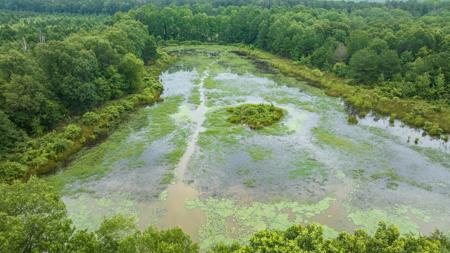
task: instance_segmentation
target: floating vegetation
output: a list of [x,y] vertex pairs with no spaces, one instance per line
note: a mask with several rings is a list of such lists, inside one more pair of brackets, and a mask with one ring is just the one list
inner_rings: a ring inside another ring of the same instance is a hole
[[246,150],[249,155],[253,161],[259,161],[267,159],[270,159],[272,154],[272,149],[263,147],[258,145],[253,145],[249,147]]
[[189,103],[196,105],[200,105],[201,102],[200,97],[200,92],[198,86],[195,86],[192,91],[190,97],[189,95],[189,100],[188,98]]
[[312,131],[314,135],[320,143],[323,143],[334,147],[348,151],[352,151],[356,150],[355,144],[350,140],[346,138],[337,135],[320,128],[313,128]]
[[165,155],[164,159],[169,165],[174,166],[175,166],[178,161],[179,161],[186,149],[187,145],[186,141],[188,138],[190,133],[191,133],[190,129],[186,128],[180,127],[174,134],[171,139],[170,142],[172,144],[173,148],[170,152]]
[[163,178],[161,179],[160,184],[164,185],[166,184],[170,184],[174,178],[175,177],[173,172],[166,172],[168,173],[164,174]]
[[129,217],[137,217],[137,208],[133,201],[128,200],[119,196],[115,197],[101,198],[93,198],[86,194],[81,194],[76,196],[65,198],[63,199],[67,209],[69,210],[68,215],[74,223],[77,229],[86,229],[90,231],[96,230],[100,224],[105,218],[120,214]]
[[253,188],[256,186],[256,180],[254,179],[248,179],[250,180],[245,180],[243,183],[246,187]]
[[164,201],[167,200],[168,194],[169,193],[165,190],[163,191],[159,194],[158,198],[160,201]]
[[[162,138],[172,132],[176,130],[176,125],[171,115],[176,113],[182,100],[182,96],[168,98],[164,103],[155,105],[151,108],[143,108],[137,111],[128,122],[115,131],[106,141],[95,147],[81,151],[77,156],[74,162],[61,172],[50,176],[46,178],[48,182],[67,194],[76,191],[75,189],[66,189],[65,186],[77,181],[87,180],[94,176],[98,179],[107,173],[117,161],[128,160],[131,168],[138,167],[143,163],[139,161],[139,157],[143,152],[146,144]],[[133,130],[137,130],[137,126],[143,129],[139,136],[132,137]],[[147,117],[142,117],[143,113]]]
[[243,205],[232,200],[228,199],[223,199],[209,198],[205,200],[194,200],[186,201],[185,205],[187,209],[199,208],[204,212],[207,218],[207,223],[201,227],[200,236],[201,241],[200,245],[202,249],[206,249],[217,243],[224,243],[229,244],[234,241],[241,242],[246,242],[254,232],[266,229],[272,229],[283,230],[293,224],[299,224],[329,208],[331,204],[335,199],[328,197],[316,203],[308,204],[303,204],[293,201],[286,201],[275,203],[266,203],[254,202],[248,205]]
[[198,144],[202,149],[213,150],[217,149],[222,147],[217,145],[217,142],[220,142],[220,145],[231,146],[238,144],[240,139],[248,134],[243,126],[233,124],[227,121],[227,113],[225,108],[216,108],[218,109],[209,110],[206,114],[206,120],[203,126],[206,130],[200,133]]
[[280,108],[276,107],[272,104],[244,104],[239,106],[227,108],[227,111],[233,115],[228,118],[228,122],[239,124],[243,124],[248,125],[252,129],[260,129],[273,124],[281,120],[285,112]]
[[391,168],[386,170],[372,174],[370,177],[373,180],[378,180],[382,179],[386,180],[386,187],[389,189],[397,189],[399,181],[400,182],[405,183],[409,185],[429,191],[431,191],[432,187],[428,185],[406,178],[400,176],[394,169]]
[[237,174],[240,175],[249,175],[251,171],[250,169],[246,168],[241,168],[237,170]]
[[357,225],[362,227],[366,229],[371,233],[375,232],[378,225],[379,221],[384,221],[389,224],[393,224],[399,227],[400,230],[404,233],[410,233],[419,234],[419,228],[417,224],[410,218],[411,214],[414,218],[424,222],[429,222],[431,217],[422,210],[416,208],[412,208],[402,205],[401,205],[385,210],[380,209],[364,210],[355,210],[347,216]]
[[352,177],[355,179],[362,179],[364,178],[365,170],[360,168],[356,169],[353,169],[352,172]]
[[307,158],[307,159],[294,163],[294,165],[297,169],[289,171],[289,179],[305,178],[316,174],[322,176],[322,177],[326,176],[326,171],[322,164],[317,161],[316,160],[311,158]]
[[413,149],[419,152],[424,155],[430,160],[433,162],[438,163],[447,168],[450,168],[450,155],[442,151],[430,148],[426,148],[417,146],[411,146],[412,148]]
[[366,143],[356,143],[346,137],[331,132],[322,128],[315,127],[311,130],[317,140],[319,145],[325,144],[334,148],[335,149],[340,150],[351,153],[360,153],[366,151],[371,151],[371,146]]

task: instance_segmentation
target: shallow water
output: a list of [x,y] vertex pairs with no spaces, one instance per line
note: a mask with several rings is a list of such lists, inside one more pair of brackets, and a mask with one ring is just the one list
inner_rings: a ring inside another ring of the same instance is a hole
[[[363,227],[373,232],[379,220],[398,225],[403,232],[428,233],[437,228],[447,232],[450,225],[450,150],[449,143],[423,136],[421,132],[401,125],[400,121],[391,126],[388,120],[368,115],[356,125],[348,125],[345,107],[340,100],[324,96],[323,92],[297,80],[285,77],[273,70],[263,69],[249,61],[224,50],[211,49],[214,53],[193,53],[182,55],[172,68],[160,76],[165,88],[164,102],[137,112],[143,117],[133,118],[106,142],[82,153],[73,164],[48,180],[54,183],[84,166],[102,165],[102,171],[91,176],[66,181],[63,188],[64,197],[69,213],[79,227],[95,229],[103,218],[119,213],[134,216],[142,229],[150,225],[165,228],[179,226],[191,235],[204,249],[218,242],[245,241],[253,232],[263,229],[283,229],[295,223],[317,222],[324,225],[326,235],[331,236],[340,231]],[[265,129],[257,131],[227,122],[226,107],[240,103],[272,103],[288,112],[281,122]],[[91,153],[98,154],[95,161],[88,157]],[[138,119],[142,125],[138,128],[132,126]]]

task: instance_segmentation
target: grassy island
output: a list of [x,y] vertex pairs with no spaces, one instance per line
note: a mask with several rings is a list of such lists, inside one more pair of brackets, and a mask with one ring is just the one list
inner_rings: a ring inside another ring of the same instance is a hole
[[281,120],[284,115],[284,111],[280,108],[276,107],[272,104],[244,104],[242,105],[228,108],[227,111],[232,114],[227,120],[232,123],[248,125],[251,129],[261,129],[267,126],[269,126]]

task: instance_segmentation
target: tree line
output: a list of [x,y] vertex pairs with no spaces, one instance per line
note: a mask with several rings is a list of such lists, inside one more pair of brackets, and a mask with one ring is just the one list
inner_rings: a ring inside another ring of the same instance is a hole
[[80,15],[44,14],[37,15],[36,13],[23,12],[19,13],[6,11],[0,11],[0,52],[8,51],[11,48],[22,48],[24,42],[29,48],[40,42],[44,42],[54,40],[62,40],[71,34],[78,32],[82,30],[87,31],[96,30],[100,30],[112,23],[111,16],[101,15],[94,16]]
[[78,13],[82,14],[103,13],[113,14],[120,11],[124,12],[134,8],[148,3],[162,7],[171,6],[187,6],[191,9],[199,12],[216,8],[232,6],[256,6],[266,8],[293,7],[297,5],[301,5],[316,8],[350,10],[360,9],[370,7],[379,7],[396,8],[406,10],[417,15],[422,15],[442,7],[449,7],[450,3],[446,1],[436,1],[430,0],[420,1],[416,0],[404,1],[344,1],[322,0],[79,0],[75,1],[69,0],[0,0],[0,9],[18,11],[49,12],[54,12]]
[[80,0],[76,1],[68,0],[28,0],[0,0],[0,9],[3,9],[17,11],[49,12],[66,12],[87,14],[88,13],[106,13],[113,14],[120,11],[126,11],[138,5],[143,3],[143,1],[137,0]]
[[278,8],[270,9],[252,6],[218,8],[195,12],[188,7],[157,7],[150,4],[130,11],[131,15],[146,25],[149,32],[160,40],[191,41],[230,43],[243,43],[253,45],[259,48],[332,73],[346,79],[355,84],[378,88],[391,97],[411,98],[418,97],[429,101],[450,103],[450,32],[450,13],[448,8],[438,8],[424,15],[416,15],[409,11],[396,8],[381,7],[371,7],[348,10],[327,9],[298,6],[291,8]]

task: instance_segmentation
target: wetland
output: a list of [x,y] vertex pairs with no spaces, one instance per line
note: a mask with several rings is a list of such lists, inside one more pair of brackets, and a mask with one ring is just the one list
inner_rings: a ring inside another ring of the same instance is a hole
[[[160,228],[180,227],[205,249],[217,243],[246,242],[254,232],[265,229],[284,229],[293,224],[317,223],[323,225],[326,236],[334,236],[340,231],[352,231],[356,228],[363,228],[372,233],[380,220],[396,225],[405,233],[430,233],[437,228],[449,234],[450,220],[450,143],[423,135],[422,131],[407,127],[399,121],[381,117],[370,113],[363,118],[358,117],[356,125],[348,122],[348,108],[340,99],[327,96],[323,91],[295,78],[285,76],[269,66],[236,54],[233,47],[201,46],[195,47],[167,47],[165,51],[178,57],[171,67],[159,76],[164,87],[163,102],[138,110],[103,143],[80,152],[67,167],[45,179],[60,190],[69,215],[78,228],[96,229],[104,218],[119,214],[134,217],[142,230],[150,225]],[[228,108],[238,108],[250,104],[272,105],[282,116],[261,128],[229,121],[234,111]]]

